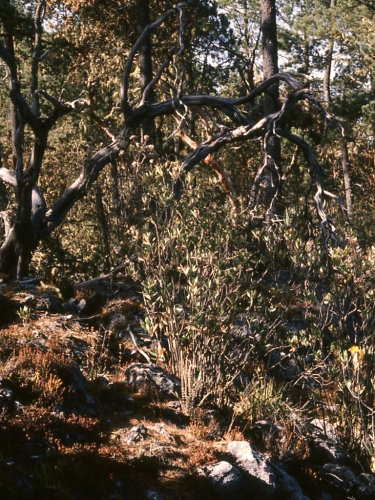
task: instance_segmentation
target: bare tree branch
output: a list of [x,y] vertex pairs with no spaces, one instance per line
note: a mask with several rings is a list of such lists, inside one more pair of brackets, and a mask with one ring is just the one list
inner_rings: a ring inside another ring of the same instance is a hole
[[335,235],[336,231],[331,219],[327,215],[324,209],[323,203],[325,190],[324,189],[324,185],[323,178],[327,175],[324,171],[311,148],[305,140],[285,130],[279,129],[276,132],[281,136],[286,138],[291,142],[297,145],[302,150],[306,160],[311,167],[314,173],[317,187],[317,191],[314,197],[316,204],[318,214],[321,220],[321,226],[323,231],[327,236],[331,236],[336,239]]
[[39,0],[35,11],[34,26],[34,48],[32,57],[31,70],[31,83],[30,87],[32,98],[32,110],[36,118],[40,116],[40,110],[39,97],[36,91],[38,87],[38,77],[39,67],[40,61],[39,61],[42,51],[42,21],[44,16],[46,5],[46,0]]
[[173,46],[168,52],[167,58],[165,60],[161,65],[155,76],[151,82],[147,85],[143,93],[140,105],[142,105],[146,102],[151,91],[153,89],[160,79],[164,71],[168,66],[172,58],[172,56],[176,50],[177,46]]
[[[42,192],[38,186],[34,185],[32,192],[32,202],[31,217],[32,223],[35,229],[38,229],[40,223],[44,216],[46,212],[46,204],[44,196]],[[7,184],[17,188],[17,181],[15,172],[9,170],[1,166],[0,171],[0,179]]]
[[[17,81],[17,66],[16,61],[15,59],[5,47],[1,41],[0,42],[0,58],[4,61],[6,65],[9,69],[11,76],[13,80]],[[7,36],[11,37],[13,35],[9,34]]]
[[[15,118],[12,123],[12,143],[15,172],[0,168],[0,179],[17,188],[18,204],[15,224],[9,231],[1,250],[0,270],[9,269],[19,277],[27,270],[32,254],[41,238],[48,236],[63,220],[68,212],[78,200],[85,196],[103,168],[114,160],[129,147],[129,138],[135,128],[144,125],[145,121],[160,116],[174,115],[180,110],[194,109],[208,125],[206,117],[209,113],[206,109],[216,110],[225,115],[225,122],[213,124],[220,131],[213,136],[211,130],[209,139],[199,144],[179,130],[178,135],[194,149],[183,160],[178,178],[174,182],[174,199],[180,198],[184,181],[188,172],[201,161],[206,162],[219,176],[221,182],[230,196],[234,195],[234,188],[227,171],[211,156],[227,144],[262,139],[265,158],[273,161],[276,181],[279,174],[280,161],[275,158],[269,145],[271,141],[277,137],[283,138],[296,145],[303,153],[315,176],[317,188],[315,199],[323,230],[328,235],[334,234],[334,228],[324,209],[323,200],[325,193],[323,184],[324,172],[309,145],[302,139],[285,130],[289,114],[299,100],[310,98],[319,109],[319,104],[309,92],[310,78],[302,74],[282,73],[275,74],[244,96],[239,98],[204,95],[183,95],[184,74],[185,70],[183,8],[185,4],[181,3],[161,15],[158,20],[144,28],[129,54],[121,76],[120,93],[120,103],[124,118],[118,134],[110,129],[107,122],[95,114],[92,107],[93,89],[89,91],[89,105],[92,119],[107,133],[112,142],[87,159],[80,174],[47,213],[44,198],[37,185],[47,144],[48,135],[58,118],[72,111],[78,103],[86,102],[80,98],[71,102],[62,102],[38,87],[39,65],[48,52],[43,52],[42,35],[42,22],[47,0],[37,0],[34,21],[34,49],[31,61],[31,82],[32,104],[31,108],[22,96],[13,44],[12,32],[3,27],[6,34],[4,45],[0,40],[0,57],[7,67],[7,77],[8,91]],[[170,16],[179,12],[179,64],[183,74],[176,73],[180,81],[174,97],[160,102],[147,102],[168,66],[177,47],[172,47],[154,77],[152,73],[143,87],[139,106],[133,109],[129,102],[130,73],[136,56],[150,33],[160,27]],[[281,109],[271,113],[257,121],[241,109],[242,105],[254,102],[259,96],[264,95],[277,83],[283,81],[291,90]],[[29,125],[34,133],[34,142],[27,167],[23,166],[23,137],[25,125]],[[46,99],[54,108],[48,116],[41,117],[40,96]],[[256,196],[264,167],[260,167],[254,183]],[[272,211],[280,191],[276,190],[268,208]],[[332,118],[321,108],[327,123]]]
[[[208,155],[203,161],[214,170],[217,174],[220,182],[228,195],[233,206],[237,211],[236,200],[236,195],[234,185],[228,173],[224,167],[217,161],[216,161],[212,155]],[[181,130],[178,130],[176,134],[179,137],[187,144],[192,148],[196,149],[199,145]],[[176,119],[175,115],[172,116]]]
[[47,212],[41,232],[43,236],[50,234],[62,221],[65,217],[67,213],[77,201],[86,195],[90,187],[96,180],[99,174],[103,168],[117,157],[121,150],[127,147],[130,133],[129,129],[124,129],[122,133],[116,141],[97,152],[90,158],[84,166],[80,175],[63,194],[51,209]]
[[121,82],[121,93],[120,91],[122,109],[125,117],[129,116],[132,110],[128,100],[128,94],[129,78],[135,55],[146,38],[150,31],[152,31],[156,29],[171,15],[180,7],[185,4],[180,4],[165,13],[156,21],[145,28],[142,34],[138,39],[131,51],[127,59],[124,69]]

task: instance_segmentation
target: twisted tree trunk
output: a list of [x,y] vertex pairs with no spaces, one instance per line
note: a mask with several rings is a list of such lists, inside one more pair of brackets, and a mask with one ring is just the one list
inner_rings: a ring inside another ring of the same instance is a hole
[[[173,187],[175,200],[180,199],[186,174],[200,162],[205,160],[227,181],[224,170],[215,165],[209,155],[232,143],[263,138],[265,145],[266,168],[270,173],[271,183],[269,221],[273,218],[276,202],[281,192],[280,157],[280,145],[278,137],[282,136],[303,150],[311,172],[315,172],[317,191],[315,198],[324,231],[329,231],[330,222],[324,210],[323,201],[324,192],[322,171],[316,158],[305,141],[287,132],[286,120],[297,101],[303,99],[313,102],[314,98],[303,83],[290,73],[277,74],[277,48],[275,0],[262,0],[262,27],[264,51],[264,81],[245,96],[239,98],[221,97],[210,95],[184,95],[181,86],[178,96],[158,102],[148,99],[171,60],[175,47],[171,48],[165,60],[141,93],[139,105],[134,108],[129,98],[129,81],[135,57],[147,41],[147,37],[170,16],[179,11],[181,31],[181,12],[185,4],[179,4],[163,14],[153,23],[146,26],[127,57],[121,80],[120,93],[123,122],[116,134],[105,126],[105,130],[111,139],[111,143],[88,157],[82,167],[82,172],[48,211],[43,196],[37,185],[47,145],[49,133],[59,118],[73,111],[82,98],[71,102],[62,102],[38,88],[37,76],[39,64],[42,58],[40,37],[46,0],[39,0],[36,9],[34,50],[32,58],[32,102],[30,106],[23,96],[18,76],[17,62],[11,42],[5,47],[0,38],[0,57],[8,71],[8,94],[17,118],[12,124],[14,172],[0,167],[0,179],[16,188],[18,205],[15,223],[9,230],[4,243],[0,250],[0,272],[14,278],[21,278],[27,274],[31,257],[40,240],[47,237],[59,226],[75,203],[86,195],[106,165],[113,163],[129,146],[131,135],[148,120],[163,116],[174,115],[178,110],[210,108],[225,116],[225,122],[217,134],[199,145],[190,143],[195,149],[185,157]],[[243,104],[252,103],[263,95],[265,112],[263,117],[249,115],[243,112]],[[23,163],[24,123],[28,126],[33,136],[33,142],[28,162]],[[280,109],[278,99],[278,83],[282,79],[292,90]],[[41,116],[39,102],[41,96],[54,109],[48,116]]]

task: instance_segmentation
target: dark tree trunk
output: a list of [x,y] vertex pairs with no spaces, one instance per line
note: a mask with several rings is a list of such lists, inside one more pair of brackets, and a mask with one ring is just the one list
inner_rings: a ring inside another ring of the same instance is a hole
[[[40,113],[39,99],[37,90],[38,84],[38,71],[42,46],[41,43],[42,23],[46,4],[45,0],[39,0],[36,7],[34,19],[34,47],[31,64],[31,86],[32,102],[31,109],[20,97],[20,86],[14,48],[12,32],[5,23],[3,27],[6,35],[4,43],[5,49],[3,53],[8,65],[8,87],[10,99],[10,113],[12,148],[14,169],[14,173],[1,169],[0,177],[16,187],[17,205],[17,212],[14,226],[8,233],[0,250],[0,273],[19,279],[27,274],[32,255],[36,248],[40,238],[38,232],[40,223],[45,213],[45,207],[44,198],[36,187],[47,143],[48,131],[48,126],[40,126],[37,120]],[[29,161],[25,168],[23,158],[24,127],[26,119],[22,109],[27,110],[27,115],[34,133],[34,142]]]
[[27,274],[32,255],[36,248],[40,240],[39,230],[45,213],[45,202],[42,194],[36,186],[36,182],[38,178],[44,154],[47,144],[47,134],[44,136],[36,137],[34,147],[29,162],[28,166],[24,173],[18,168],[15,173],[7,171],[6,169],[1,169],[0,176],[17,189],[17,210],[15,222],[13,227],[9,232],[0,250],[0,273],[8,275],[12,278],[20,279]]
[[[348,220],[351,220],[353,215],[351,183],[349,169],[350,165],[346,138],[344,136],[341,141],[341,162],[343,174],[346,207]],[[329,106],[331,102],[331,97],[330,86],[332,66],[334,46],[334,42],[331,38],[328,42],[328,47],[326,55],[326,62],[324,70],[323,87],[323,99],[326,106]],[[334,8],[336,5],[336,0],[330,0],[330,9]]]
[[[277,33],[275,0],[262,0],[261,3],[262,28],[263,60],[263,79],[266,80],[278,72],[278,52]],[[264,102],[265,114],[268,115],[279,110],[279,96],[278,81],[275,84],[271,85],[266,93]]]
[[96,190],[96,201],[97,215],[99,226],[100,232],[102,236],[103,249],[104,259],[104,271],[107,272],[109,271],[111,266],[110,251],[110,243],[109,230],[105,208],[103,202],[103,196],[102,189],[99,183],[97,183]]
[[[17,278],[20,274],[25,266],[26,256],[23,251],[22,230],[20,220],[20,215],[22,219],[20,200],[22,197],[17,191],[18,206],[16,223],[13,228],[9,231],[3,244],[0,250],[0,273],[4,276],[12,278]],[[17,187],[17,179],[21,179],[23,168],[23,155],[22,144],[24,125],[23,120],[19,111],[12,100],[10,100],[10,121],[12,149],[13,167],[15,171],[13,178],[13,185]],[[13,59],[15,55],[14,52],[13,33],[4,22],[3,28],[5,33],[4,42],[5,47]],[[12,88],[12,74],[9,70],[8,75],[8,88],[10,92]]]
[[351,220],[353,216],[352,197],[351,189],[350,174],[349,170],[350,166],[348,153],[347,142],[343,137],[341,145],[341,153],[343,175],[344,183],[345,195],[347,214],[348,219]]
[[[9,107],[10,117],[11,138],[12,148],[12,153],[14,169],[16,169],[17,162],[17,158],[19,154],[16,145],[17,141],[16,140],[17,130],[19,126],[19,115],[18,111],[16,107],[12,101],[10,101]],[[13,57],[15,56],[14,51],[13,35],[11,30],[4,22],[3,27],[5,35],[4,38],[4,44],[9,53]],[[9,71],[8,76],[8,88],[11,89],[11,74]]]
[[[329,104],[331,100],[330,91],[330,85],[332,65],[332,61],[334,46],[334,41],[329,38],[327,51],[326,56],[326,62],[324,70],[323,83],[323,97],[325,104]],[[336,4],[336,0],[330,0],[330,8],[334,8]]]
[[[152,51],[151,34],[148,33],[139,49],[139,65],[140,75],[139,77],[142,96],[153,78],[152,61]],[[138,35],[140,36],[144,30],[150,23],[150,17],[149,0],[137,0]],[[149,142],[154,143],[155,136],[154,121],[152,118],[147,118],[142,125],[142,129],[143,139],[145,135],[149,136]],[[154,99],[153,87],[147,91],[145,100],[152,102]]]
[[334,41],[330,40],[329,39],[328,46],[326,57],[326,65],[324,70],[323,83],[323,99],[326,104],[330,103],[331,99],[330,92],[330,82],[331,78],[332,60],[334,45]]
[[[265,181],[265,202],[267,213],[267,221],[271,222],[276,214],[280,211],[281,191],[282,184],[281,177],[281,150],[279,138],[270,131],[268,138],[266,138],[265,151],[267,167],[263,170]],[[276,0],[261,0],[262,43],[263,45],[263,79],[266,80],[278,72],[278,48],[277,35],[276,12]],[[264,98],[264,109],[265,115],[270,115],[280,110],[279,95],[279,84],[277,82],[268,88]]]
[[121,219],[121,197],[120,192],[121,188],[118,168],[117,161],[113,160],[111,163],[111,177],[113,182],[112,199],[112,204],[114,208],[114,216],[117,221]]

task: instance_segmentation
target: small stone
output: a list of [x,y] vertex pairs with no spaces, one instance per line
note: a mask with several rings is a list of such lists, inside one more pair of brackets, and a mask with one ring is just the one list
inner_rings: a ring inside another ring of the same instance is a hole
[[267,462],[263,455],[253,450],[248,442],[244,441],[233,441],[227,445],[228,452],[232,454],[241,468],[246,471],[249,477],[249,482],[255,494],[260,498],[268,498],[273,496],[277,491],[277,480],[274,469]]
[[77,306],[77,307],[80,313],[81,312],[85,309],[85,308],[87,304],[86,300],[85,299],[81,299]]
[[296,479],[289,475],[286,471],[282,463],[277,463],[277,466],[273,461],[273,467],[275,468],[278,478],[278,482],[280,489],[281,495],[289,500],[309,500],[309,498],[304,495],[301,488]]
[[117,313],[112,316],[111,316],[108,328],[108,330],[112,332],[112,333],[117,331],[120,330],[126,330],[128,326],[128,322],[126,318],[121,314]]
[[315,438],[311,442],[311,447],[312,445],[314,459],[322,464],[331,463],[344,465],[348,463],[349,461],[348,455],[342,447],[332,441]]
[[320,471],[320,476],[324,483],[328,485],[333,491],[334,495],[339,494],[341,498],[353,498],[363,500],[375,500],[375,490],[371,488],[349,468],[338,464],[325,464]]
[[[68,316],[65,317],[65,319],[69,319],[73,317],[72,315],[75,314],[77,314],[79,310],[77,305],[73,302],[72,302],[69,301],[62,304],[62,310],[66,313],[68,313]],[[67,317],[70,316],[70,318]]]
[[142,423],[131,428],[129,432],[125,435],[124,442],[127,444],[133,444],[142,441],[146,438],[147,434],[147,429]]
[[209,478],[216,490],[221,494],[221,498],[231,500],[234,494],[236,499],[237,500],[243,499],[243,481],[241,473],[236,467],[225,461],[222,461],[215,464],[198,469],[198,474]]
[[338,437],[337,433],[333,426],[328,422],[325,421],[321,419],[315,418],[309,424],[313,426],[312,431],[312,435],[315,436],[319,435],[324,438],[325,437],[332,441],[337,441]]
[[180,393],[180,381],[174,377],[163,372],[161,368],[155,364],[151,363],[152,364],[133,363],[126,369],[125,373],[129,383],[132,387],[134,392],[138,391],[145,387],[154,387],[166,394],[173,395]]

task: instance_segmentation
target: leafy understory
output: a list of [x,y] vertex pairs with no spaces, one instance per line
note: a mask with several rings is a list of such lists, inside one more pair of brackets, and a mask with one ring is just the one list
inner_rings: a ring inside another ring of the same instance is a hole
[[[317,419],[332,427],[341,445],[368,471],[374,451],[374,325],[373,321],[374,287],[372,271],[375,248],[361,246],[353,236],[342,246],[328,249],[312,242],[309,237],[304,243],[294,227],[292,212],[287,223],[271,230],[263,226],[248,233],[223,204],[220,228],[205,221],[207,199],[187,199],[164,227],[152,221],[137,230],[137,257],[112,278],[77,287],[62,282],[64,297],[57,281],[27,287],[2,285],[2,310],[10,314],[2,330],[0,346],[3,414],[1,418],[1,474],[12,479],[1,483],[2,491],[19,499],[29,487],[29,497],[70,498],[74,491],[81,498],[105,498],[111,494],[122,498],[124,490],[138,499],[140,483],[172,496],[182,488],[188,498],[200,498],[200,482],[194,468],[214,463],[226,456],[226,443],[244,438],[279,458],[290,456],[306,470],[314,465],[307,432],[308,424]],[[125,378],[125,370],[132,362],[145,363],[151,361],[181,380],[181,392],[167,398],[151,387],[136,394]],[[148,432],[136,443],[128,442],[128,431],[142,424]],[[270,431],[259,439],[258,422],[283,429],[277,440]],[[88,395],[75,398],[78,365]],[[4,387],[12,390],[20,406],[7,405]]]
[[[375,250],[373,216],[374,197],[374,3],[349,0],[278,2],[271,0],[188,0],[184,3],[116,0],[3,0],[0,4],[0,244],[0,497],[19,499],[103,500],[155,498],[155,491],[167,500],[218,498],[211,482],[199,475],[199,468],[229,459],[227,443],[244,440],[273,460],[294,471],[305,495],[317,500],[326,494],[334,500],[342,498],[326,477],[344,483],[333,467],[340,466],[374,484],[375,458]],[[150,378],[140,387],[129,374],[131,369],[143,370]]]

